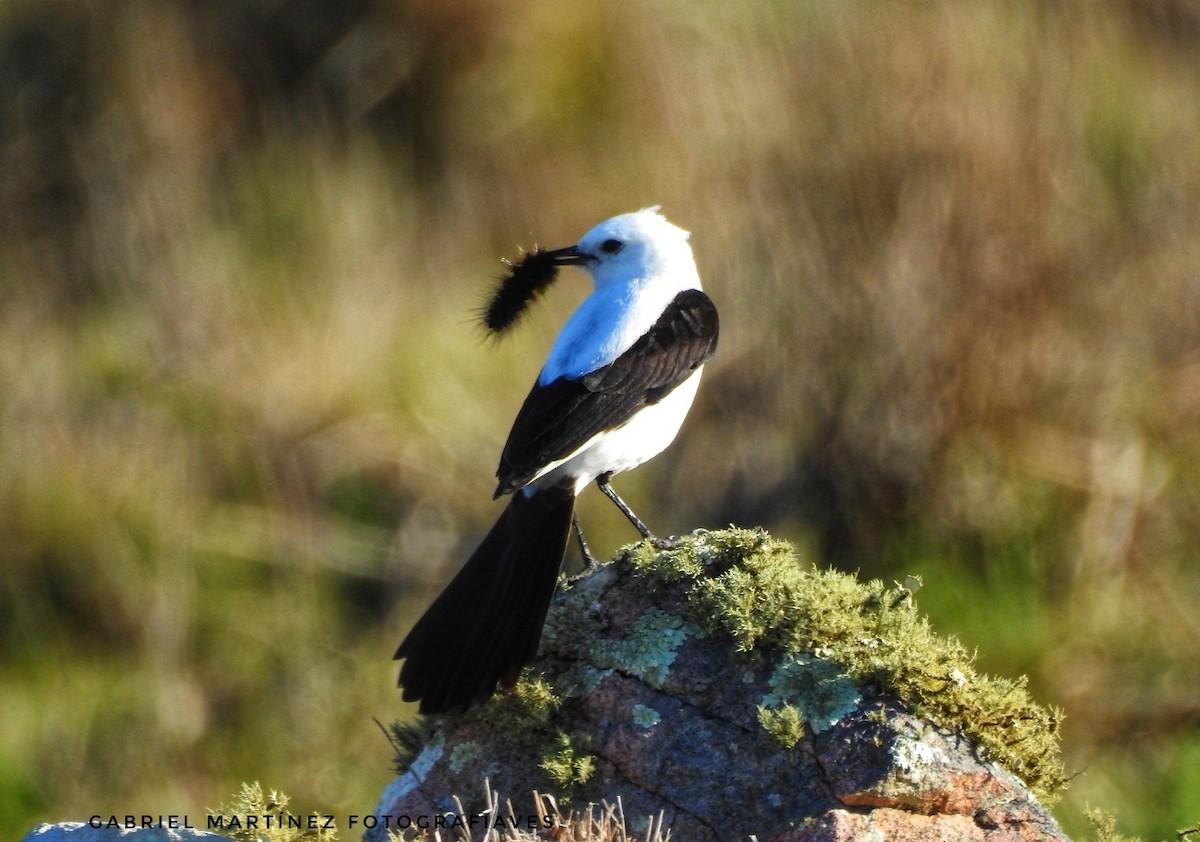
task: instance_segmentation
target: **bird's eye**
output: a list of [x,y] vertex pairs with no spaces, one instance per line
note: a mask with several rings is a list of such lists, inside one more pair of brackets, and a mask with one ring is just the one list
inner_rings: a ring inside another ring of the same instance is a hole
[[614,254],[621,250],[623,243],[616,239],[609,239],[600,244],[600,250],[606,254]]

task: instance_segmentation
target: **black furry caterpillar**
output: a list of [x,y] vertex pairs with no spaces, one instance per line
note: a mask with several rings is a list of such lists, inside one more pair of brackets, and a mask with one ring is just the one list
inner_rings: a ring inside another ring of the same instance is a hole
[[496,336],[504,334],[518,321],[534,298],[546,290],[557,279],[560,253],[536,248],[515,263],[505,260],[511,267],[509,274],[501,278],[482,314],[481,322],[487,333]]

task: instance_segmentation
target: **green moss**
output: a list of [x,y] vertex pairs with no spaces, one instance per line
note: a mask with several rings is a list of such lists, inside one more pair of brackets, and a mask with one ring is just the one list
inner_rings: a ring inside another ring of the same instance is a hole
[[1124,836],[1117,831],[1117,821],[1115,813],[1098,808],[1090,808],[1085,811],[1085,817],[1095,832],[1095,842],[1141,842],[1140,838]]
[[758,712],[759,723],[770,734],[784,747],[789,749],[794,747],[805,735],[804,717],[798,708],[790,704],[784,704],[776,710],[759,705]]
[[557,736],[557,743],[554,750],[543,758],[541,768],[547,772],[560,790],[567,791],[588,781],[595,772],[595,756],[586,752],[586,747],[574,744],[571,736],[561,732]]
[[[474,706],[465,713],[425,717],[415,725],[394,725],[392,731],[392,741],[397,750],[396,761],[398,774],[405,772],[423,746],[439,735],[473,723],[481,723],[495,743],[495,754],[507,757],[530,756],[543,758],[542,768],[547,771],[550,781],[563,786],[562,779],[582,783],[594,770],[594,760],[578,751],[578,747],[563,742],[565,736],[553,727],[553,719],[563,700],[544,678],[530,674],[527,669],[511,692],[497,694],[486,704]],[[484,746],[472,740],[455,745],[447,761],[455,773],[480,756]]]
[[[955,639],[935,634],[914,606],[909,588],[889,588],[879,581],[859,582],[855,576],[816,568],[800,559],[792,545],[770,538],[763,530],[731,529],[687,537],[678,549],[658,552],[644,542],[625,552],[636,573],[652,581],[684,588],[683,610],[689,620],[708,632],[728,635],[754,661],[785,658],[780,686],[764,702],[759,718],[774,735],[794,736],[793,719],[811,726],[816,715],[835,715],[849,700],[838,680],[879,683],[915,710],[945,726],[964,733],[1027,783],[1040,797],[1049,798],[1066,784],[1057,741],[1061,712],[1036,705],[1029,695],[1024,678],[1012,680],[987,676],[975,671],[972,655]],[[781,690],[789,677],[809,680],[809,691],[828,680],[830,688],[823,711],[806,711],[795,702],[811,694]],[[842,674],[813,682],[802,668],[809,655],[839,665]],[[785,665],[788,657],[801,668]]]
[[[239,791],[230,801],[210,810],[209,827],[243,842],[337,842],[337,829],[323,827],[324,821],[307,822],[305,816],[296,816],[286,809],[291,800],[285,793],[274,791],[264,792],[260,784],[256,782],[252,784],[243,783]],[[316,825],[313,829],[309,829],[310,824]]]
[[539,676],[530,676],[527,671],[518,682],[512,693],[499,693],[487,705],[477,706],[467,713],[464,718],[476,717],[485,722],[496,732],[518,735],[545,729],[554,714],[562,704],[562,700],[547,681]]

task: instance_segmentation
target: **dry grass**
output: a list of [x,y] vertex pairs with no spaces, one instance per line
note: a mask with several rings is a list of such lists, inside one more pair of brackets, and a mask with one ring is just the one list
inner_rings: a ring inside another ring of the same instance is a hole
[[[551,839],[563,842],[667,842],[671,837],[670,827],[664,827],[662,814],[627,822],[619,796],[615,803],[589,804],[584,807],[562,807],[553,796],[536,792],[532,793],[532,812],[525,812],[514,807],[510,799],[501,804],[501,797],[484,781],[486,808],[477,832],[472,826],[458,827],[444,835],[439,831],[414,837],[397,834],[399,838],[451,839],[457,842],[529,842],[539,839]],[[530,817],[542,817],[545,826],[530,829]],[[455,796],[456,816],[467,815],[459,798]],[[640,827],[636,832],[631,826]]]

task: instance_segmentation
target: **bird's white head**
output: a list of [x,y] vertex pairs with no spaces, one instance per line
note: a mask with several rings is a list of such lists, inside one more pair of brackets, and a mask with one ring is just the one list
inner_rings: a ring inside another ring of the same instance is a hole
[[688,241],[690,234],[666,220],[656,206],[616,216],[601,223],[585,234],[576,247],[582,265],[591,273],[597,288],[614,283],[624,283],[669,274],[678,278],[695,277],[697,289],[699,285],[693,254]]

